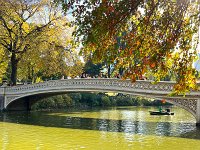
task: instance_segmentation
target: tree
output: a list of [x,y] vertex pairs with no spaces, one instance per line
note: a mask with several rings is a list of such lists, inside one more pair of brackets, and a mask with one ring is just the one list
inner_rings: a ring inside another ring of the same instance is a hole
[[72,52],[70,52],[67,58],[67,66],[64,72],[65,75],[73,78],[78,77],[76,76],[80,77],[82,72],[83,66],[83,64],[78,56],[77,52],[74,50],[72,54]]
[[95,64],[89,59],[85,64],[85,66],[83,68],[83,72],[91,76],[91,77],[98,76],[99,75],[102,68],[102,64],[98,63],[99,64]]
[[111,106],[111,102],[108,96],[102,96],[101,99],[101,104],[103,107],[110,106]]
[[83,45],[82,54],[92,54],[93,60],[99,61],[103,61],[106,59],[116,64],[115,67],[123,69],[123,74],[124,78],[129,78],[133,81],[150,71],[156,82],[167,75],[169,71],[172,71],[175,77],[177,83],[174,88],[174,93],[185,92],[196,87],[195,71],[192,67],[192,63],[196,56],[196,49],[198,44],[199,10],[199,4],[197,1],[181,0],[153,0],[149,1],[137,0],[90,0],[72,0],[68,1],[54,0],[58,2],[62,2],[63,9],[67,11],[72,8],[75,19],[74,23],[78,26],[75,33],[77,37],[81,37]]
[[[21,60],[30,64],[27,66],[31,69],[32,65],[29,60],[28,53],[34,55],[32,51],[42,48],[43,51],[40,53],[47,54],[49,57],[49,64],[53,58],[44,51],[50,47],[55,48],[61,45],[55,45],[57,44],[51,31],[53,28],[55,30],[58,23],[63,17],[61,13],[56,8],[54,4],[49,0],[32,1],[20,0],[0,0],[0,27],[1,31],[0,38],[0,45],[3,49],[10,60],[11,66],[11,79],[12,85],[16,85],[17,77],[18,66]],[[47,51],[50,53],[55,54],[54,52]],[[43,55],[38,56],[43,58]],[[48,59],[46,56],[45,59]]]
[[8,63],[6,57],[6,55],[4,50],[0,45],[0,82],[2,82],[2,79],[6,71],[6,70]]
[[[82,64],[79,59],[75,50],[75,44],[73,43],[73,39],[71,38],[71,34],[69,34],[71,27],[70,29],[68,25],[66,25],[66,18],[63,19],[65,20],[61,20],[57,23],[56,27],[55,25],[50,28],[45,32],[39,36],[38,42],[34,42],[36,43],[40,43],[34,46],[36,47],[32,47],[31,51],[25,52],[27,53],[23,55],[23,59],[19,62],[19,66],[18,71],[19,79],[31,79],[32,82],[35,82],[37,78],[38,79],[46,80],[51,78],[60,79],[64,76],[69,76],[70,72],[70,76],[74,76],[79,75],[82,69]],[[70,46],[70,50],[66,48]],[[43,38],[43,42],[39,42],[42,40]]]

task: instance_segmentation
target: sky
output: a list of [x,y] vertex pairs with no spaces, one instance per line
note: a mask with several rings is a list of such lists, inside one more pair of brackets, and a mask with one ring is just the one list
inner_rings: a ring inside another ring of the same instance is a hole
[[198,60],[193,63],[193,67],[198,71],[200,71],[200,26],[199,29],[199,42],[197,48]]

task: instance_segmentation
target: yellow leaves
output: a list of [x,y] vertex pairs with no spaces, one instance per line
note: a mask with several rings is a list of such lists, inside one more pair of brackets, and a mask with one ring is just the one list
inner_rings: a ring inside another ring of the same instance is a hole
[[139,67],[142,65],[140,64],[135,65],[138,67]]
[[57,51],[53,51],[53,56],[51,57],[57,58],[59,54],[59,52]]
[[[74,43],[72,37],[73,28],[69,27],[66,17],[58,11],[55,9],[59,9],[48,0],[33,1],[30,3],[28,3],[23,0],[0,0],[0,10],[1,14],[0,29],[1,33],[0,42],[0,81],[2,76],[6,70],[11,51],[17,55],[17,59],[21,59],[20,60],[17,65],[18,79],[26,79],[30,77],[35,78],[36,82],[40,82],[40,78],[36,79],[37,74],[48,75],[58,73],[62,73],[66,68],[66,57],[72,57],[76,61],[78,57],[74,51],[76,45]],[[66,49],[72,53],[65,54]],[[5,49],[6,53],[3,53]],[[74,65],[76,62],[73,62]],[[9,47],[9,49],[5,48]]]
[[179,52],[175,52],[172,56],[174,60],[175,58],[175,60],[180,58],[180,56]]
[[5,54],[5,53],[4,49],[0,46],[0,83],[2,80],[2,78],[6,71],[8,64],[8,59],[6,59]]
[[167,59],[165,62],[165,63],[168,68],[172,68],[173,62],[171,59]]
[[77,61],[75,65],[71,66],[68,66],[66,70],[65,71],[65,75],[70,75],[72,77],[80,76],[82,72],[83,67],[83,63],[80,62],[82,61]]
[[35,83],[43,82],[41,81],[43,80],[39,77],[37,77]]
[[187,68],[186,69],[184,65],[183,68],[185,68],[183,71],[180,70],[179,73],[177,82],[175,86],[174,87],[174,93],[172,94],[184,94],[190,91],[191,89],[196,90],[198,89],[197,84],[196,85],[197,80],[195,76],[195,73],[194,69],[191,68]]
[[30,30],[30,25],[27,23],[25,21],[22,25],[22,28],[27,34]]

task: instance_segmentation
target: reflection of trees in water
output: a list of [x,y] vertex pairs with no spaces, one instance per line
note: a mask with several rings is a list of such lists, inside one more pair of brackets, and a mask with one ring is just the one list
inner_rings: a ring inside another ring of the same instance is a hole
[[[93,130],[109,132],[121,132],[125,133],[125,138],[129,138],[130,136],[135,134],[144,135],[155,135],[160,136],[179,137],[195,139],[200,139],[200,135],[197,133],[200,133],[200,129],[195,126],[195,124],[191,123],[184,123],[162,122],[155,122],[137,121],[129,119],[129,120],[120,119],[116,120],[112,119],[87,118],[77,117],[65,116],[49,115],[49,113],[35,112],[9,112],[5,113],[1,113],[0,116],[0,121],[20,124],[33,125],[49,127],[64,128],[78,129],[89,130]],[[133,113],[133,117],[137,117],[138,113]],[[77,112],[73,112],[76,113],[77,115]]]

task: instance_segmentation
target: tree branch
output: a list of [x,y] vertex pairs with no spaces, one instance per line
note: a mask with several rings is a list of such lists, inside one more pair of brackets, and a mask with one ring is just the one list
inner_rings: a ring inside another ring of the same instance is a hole
[[8,32],[10,38],[12,38],[12,34],[11,36],[12,31],[8,26],[5,19],[0,15],[0,20],[3,24],[3,25]]

